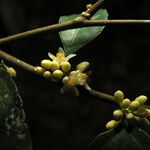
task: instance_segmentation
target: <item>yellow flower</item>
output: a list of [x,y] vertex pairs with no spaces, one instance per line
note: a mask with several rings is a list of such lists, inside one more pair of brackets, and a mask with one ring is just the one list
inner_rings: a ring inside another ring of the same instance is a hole
[[[77,70],[71,71],[69,75],[64,77],[63,80],[64,85],[62,89],[61,90],[62,93],[68,92],[71,93],[76,96],[79,96],[79,92],[76,86],[81,85],[79,86],[84,86],[86,83],[88,78],[88,74],[83,72],[84,71],[88,68],[87,65],[85,65],[82,64],[84,64],[85,64],[85,62],[83,63],[81,63],[82,65],[77,65],[78,67],[75,69]],[[87,61],[86,63],[86,64],[87,64]],[[88,63],[88,65],[88,67],[89,65]]]
[[[53,65],[57,64],[56,70],[60,68],[61,67],[63,68],[61,69],[65,72],[69,71],[71,68],[71,66],[69,62],[68,62],[71,58],[76,56],[76,54],[70,54],[67,56],[65,56],[65,54],[62,48],[61,47],[57,50],[59,51],[55,54],[57,55],[55,56],[49,52],[48,55],[52,60],[52,64],[55,64]],[[55,70],[55,67],[52,67],[53,71]]]
[[88,76],[86,73],[83,73],[78,70],[74,71],[71,71],[69,75],[68,74],[67,78],[64,78],[63,82],[69,86],[69,87],[73,87],[79,85],[84,85],[86,83]]

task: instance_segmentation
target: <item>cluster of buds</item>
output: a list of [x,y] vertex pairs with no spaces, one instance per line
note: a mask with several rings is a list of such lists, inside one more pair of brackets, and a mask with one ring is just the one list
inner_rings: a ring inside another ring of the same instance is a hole
[[112,120],[106,124],[106,128],[109,129],[116,128],[122,120],[126,119],[129,123],[133,123],[133,124],[138,126],[141,125],[150,125],[150,123],[148,119],[146,118],[150,116],[150,109],[149,109],[144,106],[144,103],[147,101],[147,97],[143,95],[139,96],[132,101],[129,99],[128,98],[124,98],[124,93],[121,91],[119,90],[114,93],[114,97],[115,97],[117,101],[120,106],[120,109],[116,110],[113,113],[113,115],[115,119],[116,120]]
[[59,48],[58,52],[57,52],[56,56],[55,56],[49,52],[48,55],[51,58],[49,59],[45,59],[41,61],[41,65],[35,67],[35,71],[39,74],[48,79],[57,80],[55,81],[60,80],[71,70],[71,64],[67,61],[73,57],[77,55],[75,54],[71,54],[66,57],[64,52],[62,48]]
[[79,92],[77,88],[78,85],[83,86],[86,84],[89,74],[90,73],[85,71],[89,68],[89,62],[85,61],[80,63],[77,65],[75,70],[71,71],[71,65],[69,62],[69,60],[73,57],[77,55],[75,54],[71,54],[67,56],[65,56],[65,54],[62,48],[59,48],[59,49],[55,57],[53,54],[49,53],[48,54],[51,60],[47,59],[42,60],[40,66],[36,66],[35,68],[35,72],[39,74],[48,79],[50,79],[53,81],[62,81],[64,85],[62,89],[61,87],[61,93],[69,92],[76,96],[79,96]]

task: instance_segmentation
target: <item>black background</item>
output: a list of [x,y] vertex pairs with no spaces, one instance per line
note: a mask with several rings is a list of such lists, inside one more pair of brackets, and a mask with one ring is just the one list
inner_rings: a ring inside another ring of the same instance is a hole
[[[105,130],[105,125],[112,117],[112,113],[115,108],[113,105],[91,96],[83,91],[78,98],[61,95],[59,91],[60,86],[50,84],[49,82],[37,76],[23,70],[21,68],[15,67],[18,73],[18,75],[15,81],[24,102],[24,111],[25,109],[28,124],[31,134],[34,150],[64,150],[68,149],[77,150],[84,150],[93,138],[101,132]],[[111,94],[115,91],[119,89],[123,90],[126,96],[132,99],[139,95],[144,94],[150,97],[150,73],[149,69],[150,65],[150,51],[150,26],[142,25],[116,25],[112,26],[107,26],[98,38],[82,48],[77,54],[77,58],[72,59],[73,66],[81,61],[86,60],[90,62],[92,72],[90,85],[97,90]],[[94,3],[94,0],[25,0],[0,0],[0,37],[4,37],[16,33],[56,23],[61,15],[67,15],[75,13],[80,13],[84,10],[87,3]],[[41,59],[48,58],[47,54],[48,50],[55,54],[61,43],[57,32],[52,32],[50,33],[36,36],[1,45],[0,48],[9,53],[25,61],[34,65],[40,64]],[[107,9],[109,14],[109,19],[150,19],[150,0],[107,0],[103,7]]]

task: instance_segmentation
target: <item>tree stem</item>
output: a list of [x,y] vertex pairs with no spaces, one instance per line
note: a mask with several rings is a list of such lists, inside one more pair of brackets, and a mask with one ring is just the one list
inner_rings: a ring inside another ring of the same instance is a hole
[[5,60],[9,62],[22,68],[26,70],[31,72],[36,73],[34,68],[35,67],[31,65],[15,57],[10,55],[10,54],[5,53],[4,51],[0,50],[0,58]]
[[36,34],[47,33],[51,31],[60,31],[70,29],[82,27],[87,27],[98,26],[115,25],[126,25],[124,24],[133,25],[142,25],[140,24],[150,25],[150,20],[90,20],[74,19],[76,20],[69,21],[62,23],[51,25],[48,26],[35,29],[20,33],[16,34],[3,38],[0,39],[0,44],[4,44],[8,42],[14,41],[16,40],[25,38],[36,35]]
[[[35,71],[35,67],[30,64],[27,63],[9,54],[8,54],[5,52],[1,50],[0,51],[0,58],[5,60],[26,70],[30,72],[34,73],[38,75],[41,75]],[[101,92],[94,90],[87,84],[86,83],[84,87],[88,93],[94,96],[104,100],[107,102],[112,102],[118,105],[118,103],[114,96]],[[150,109],[150,106],[146,105],[144,105],[142,106],[146,109]]]

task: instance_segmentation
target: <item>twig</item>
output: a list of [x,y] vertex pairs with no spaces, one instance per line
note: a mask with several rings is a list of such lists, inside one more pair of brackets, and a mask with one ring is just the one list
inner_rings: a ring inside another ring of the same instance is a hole
[[[104,100],[110,101],[118,105],[119,105],[118,100],[117,102],[117,98],[116,100],[115,97],[111,95],[104,93],[94,90],[87,84],[85,84],[84,87],[88,92],[89,93],[94,96]],[[143,108],[148,109],[150,109],[150,106],[146,105],[143,105]]]
[[[78,18],[73,20],[62,23],[54,24],[55,25],[50,25],[48,26],[35,29],[20,33],[16,34],[3,38],[0,39],[0,44],[2,44],[12,41],[24,38],[38,34],[42,33],[51,32],[49,31],[64,30],[78,27],[78,24],[79,26],[81,20],[83,20],[83,17],[78,17]],[[97,8],[101,6],[100,5],[106,0],[98,0],[94,5],[93,4],[89,10],[88,8],[86,12],[90,14],[90,15],[97,9],[99,9]]]
[[[27,63],[7,53],[1,50],[0,51],[0,58],[5,60],[26,70],[39,75],[35,70],[35,67],[30,64]],[[116,103],[116,101],[114,97],[110,95],[100,92],[93,90],[86,84],[85,87],[86,90],[91,94],[99,98],[104,99],[108,101],[111,101]]]
[[118,103],[114,96],[104,93],[94,90],[87,84],[85,84],[84,87],[88,92],[89,93],[92,95],[102,99],[107,100],[113,102],[117,104]]
[[31,65],[15,57],[10,55],[10,54],[5,53],[4,51],[0,50],[0,58],[5,60],[20,67],[26,70],[31,72],[36,73],[34,68],[35,67]]
[[[0,58],[5,60],[24,69],[30,72],[34,73],[38,75],[41,75],[35,71],[35,67],[30,64],[27,63],[7,53],[1,50],[0,51]],[[108,102],[114,102],[115,104],[119,104],[118,103],[114,96],[104,93],[94,90],[90,87],[89,86],[88,84],[85,84],[84,88],[92,95],[104,100],[106,100]],[[142,107],[150,109],[150,106],[146,105],[145,105]]]
[[88,26],[86,27],[91,26],[96,26],[111,25],[127,25],[125,24],[132,25],[138,25],[145,24],[150,25],[150,20],[129,20],[125,19],[127,20],[85,20],[81,21],[80,25],[81,27]]
[[[69,21],[61,23],[51,25],[35,29],[20,33],[16,34],[3,38],[0,39],[0,44],[2,44],[13,41],[20,39],[21,39],[36,35],[36,34],[47,33],[51,31],[60,31],[75,28],[81,27],[98,26],[108,25],[125,24],[149,24],[150,26],[150,20],[87,20],[82,18],[84,17],[77,17],[76,19]],[[90,14],[90,15],[102,5],[105,0],[98,0],[95,4],[91,5],[90,9],[88,9],[87,8],[86,13]]]
[[98,1],[93,5],[92,6],[89,10],[88,8],[86,12],[90,14],[91,16],[92,14],[92,13],[100,7],[105,1],[106,0],[100,0]]
[[0,39],[0,44],[4,44],[8,42],[14,41],[16,40],[25,38],[36,35],[36,34],[47,33],[51,31],[60,31],[70,29],[82,27],[89,27],[96,26],[113,25],[123,25],[127,24],[132,25],[142,25],[140,24],[150,25],[150,20],[84,20],[76,19],[78,20],[74,20],[62,23],[51,25],[48,26],[35,29],[20,33],[16,34],[3,38]]

